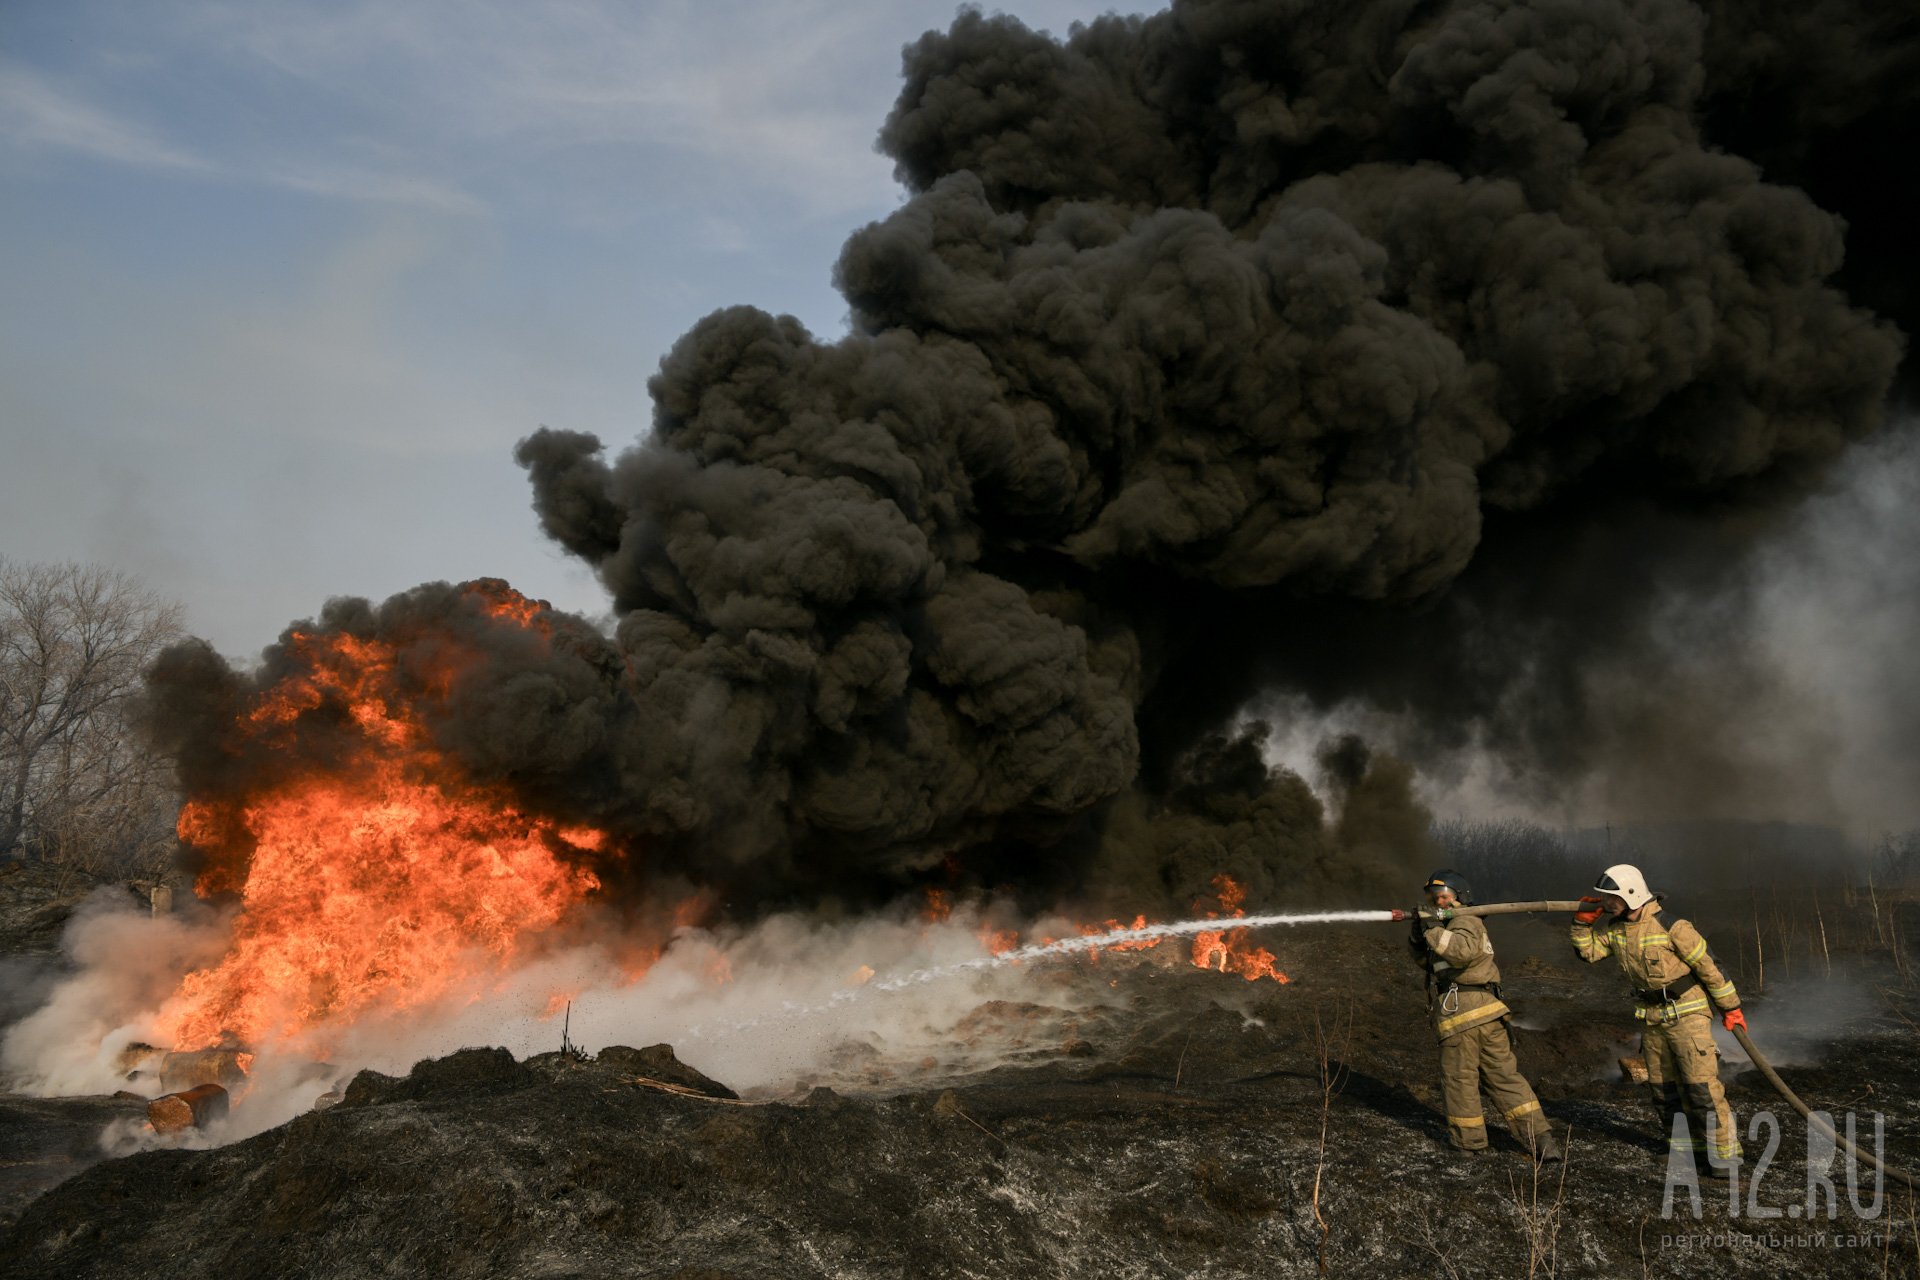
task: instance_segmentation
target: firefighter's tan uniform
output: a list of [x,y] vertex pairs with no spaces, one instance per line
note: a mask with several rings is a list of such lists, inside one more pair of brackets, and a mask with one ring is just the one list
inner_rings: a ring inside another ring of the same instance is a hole
[[1500,977],[1484,922],[1479,917],[1462,917],[1426,928],[1415,948],[1417,961],[1432,974],[1434,987],[1431,1015],[1440,1046],[1443,1100],[1452,1145],[1474,1151],[1489,1145],[1479,1091],[1484,1087],[1517,1139],[1530,1147],[1551,1132],[1534,1092],[1518,1069],[1508,1031],[1509,1010],[1496,992]]
[[1647,903],[1638,922],[1619,917],[1597,928],[1575,921],[1570,932],[1573,946],[1582,959],[1592,964],[1612,954],[1635,989],[1635,1016],[1645,1027],[1643,1045],[1649,1088],[1671,1141],[1675,1113],[1688,1115],[1689,1147],[1696,1155],[1707,1151],[1708,1117],[1717,1119],[1713,1153],[1723,1161],[1741,1157],[1738,1132],[1718,1077],[1719,1057],[1712,1035],[1712,1009],[1723,1013],[1740,1007],[1734,984],[1719,971],[1704,939],[1688,921],[1661,922],[1658,901]]

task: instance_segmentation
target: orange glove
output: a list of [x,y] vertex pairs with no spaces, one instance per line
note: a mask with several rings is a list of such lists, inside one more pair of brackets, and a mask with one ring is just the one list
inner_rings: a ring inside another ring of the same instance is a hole
[[1737,1027],[1743,1030],[1748,1028],[1741,1010],[1737,1008],[1724,1014],[1723,1019],[1723,1024],[1727,1030],[1731,1032]]
[[1583,896],[1579,901],[1583,904],[1594,904],[1589,908],[1585,908],[1575,913],[1573,917],[1576,923],[1591,925],[1596,922],[1603,909],[1603,899],[1591,896]]

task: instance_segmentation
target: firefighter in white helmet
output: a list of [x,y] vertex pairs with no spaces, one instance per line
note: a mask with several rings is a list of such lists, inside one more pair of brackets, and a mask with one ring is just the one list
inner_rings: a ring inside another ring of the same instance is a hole
[[[1577,953],[1589,964],[1614,955],[1635,991],[1635,1018],[1644,1025],[1643,1048],[1650,1090],[1672,1144],[1682,1143],[1674,1134],[1674,1115],[1684,1113],[1688,1120],[1685,1146],[1695,1158],[1708,1152],[1709,1121],[1713,1132],[1708,1176],[1725,1178],[1742,1153],[1737,1129],[1718,1077],[1719,1058],[1711,1030],[1711,1011],[1719,1010],[1728,1029],[1746,1026],[1734,984],[1722,974],[1700,933],[1684,918],[1665,924],[1659,919],[1660,903],[1637,867],[1621,864],[1606,868],[1574,917],[1570,938]],[[1595,927],[1602,913],[1611,918]]]
[[1564,1158],[1534,1092],[1518,1068],[1509,1033],[1510,1011],[1500,997],[1500,976],[1484,921],[1478,916],[1444,917],[1452,907],[1471,904],[1471,890],[1459,873],[1441,869],[1428,878],[1425,889],[1433,914],[1415,919],[1409,941],[1416,961],[1430,975],[1429,994],[1430,1013],[1439,1045],[1444,1104],[1451,1146],[1464,1151],[1483,1152],[1490,1148],[1480,1094],[1484,1086],[1515,1137],[1540,1160],[1557,1161]]

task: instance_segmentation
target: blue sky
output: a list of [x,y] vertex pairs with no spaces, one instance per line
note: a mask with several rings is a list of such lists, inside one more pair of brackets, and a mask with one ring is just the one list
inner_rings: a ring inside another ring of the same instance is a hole
[[[494,574],[565,606],[596,613],[604,602],[588,575],[539,538],[511,443],[541,424],[593,431],[623,445],[647,426],[646,380],[671,342],[703,313],[741,301],[797,315],[818,334],[839,333],[845,310],[828,277],[845,234],[894,207],[901,193],[871,142],[897,91],[901,45],[954,16],[951,0],[716,0],[653,3],[412,0],[407,4],[9,0],[0,23],[0,515],[0,552],[20,559],[97,559],[137,572],[187,605],[192,627],[229,653],[250,654],[332,594],[384,595],[425,580]],[[1058,32],[1113,5],[1040,0],[1012,7],[1030,25]]]

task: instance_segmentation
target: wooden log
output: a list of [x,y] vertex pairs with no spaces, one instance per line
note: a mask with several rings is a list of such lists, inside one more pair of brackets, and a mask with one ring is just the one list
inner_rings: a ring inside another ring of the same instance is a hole
[[228,1114],[229,1098],[227,1091],[218,1084],[207,1083],[186,1091],[165,1095],[152,1101],[148,1107],[149,1122],[156,1133],[173,1133],[189,1128],[204,1128]]

